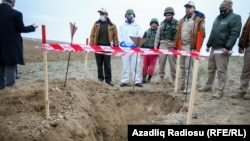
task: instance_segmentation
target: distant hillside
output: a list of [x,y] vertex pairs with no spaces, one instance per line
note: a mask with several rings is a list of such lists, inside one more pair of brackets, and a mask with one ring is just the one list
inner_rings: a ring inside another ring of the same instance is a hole
[[[43,57],[42,50],[39,48],[36,47],[41,47],[42,44],[41,39],[31,38],[23,37],[24,53],[24,57],[26,62],[39,62],[43,61]],[[69,52],[65,52],[49,51],[48,54],[47,59],[49,61],[63,61],[68,60]],[[71,55],[70,59],[73,60],[83,60],[84,58],[84,53],[82,52],[72,52]],[[47,40],[47,43],[57,43],[66,44],[69,42],[57,41],[51,40]],[[88,59],[93,59],[93,53],[91,53],[90,55],[89,53]]]

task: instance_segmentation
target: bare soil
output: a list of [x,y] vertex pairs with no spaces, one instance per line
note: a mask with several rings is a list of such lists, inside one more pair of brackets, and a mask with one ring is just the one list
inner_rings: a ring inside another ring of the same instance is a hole
[[[36,39],[24,38],[24,54],[26,62],[25,66],[19,66],[20,79],[17,79],[15,87],[0,90],[0,140],[3,141],[108,141],[127,141],[127,124],[171,124],[186,125],[190,94],[184,94],[180,91],[174,93],[174,86],[168,83],[168,76],[165,83],[158,83],[159,77],[157,73],[158,65],[156,68],[156,73],[151,83],[146,84],[141,88],[131,86],[123,88],[119,87],[121,68],[121,61],[120,57],[112,57],[112,71],[114,87],[108,85],[97,81],[97,75],[95,59],[92,53],[88,53],[87,72],[84,72],[85,54],[81,52],[75,53],[71,53],[68,73],[66,78],[67,63],[69,55],[69,52],[56,52],[52,51],[48,52],[49,103],[50,115],[46,120],[45,112],[44,69],[42,51],[34,46],[40,46],[40,41]],[[203,93],[196,91],[193,113],[192,124],[220,125],[223,124],[250,124],[250,102],[241,98],[237,99],[230,98],[231,94],[236,93],[239,85],[239,78],[243,63],[243,57],[231,57],[230,61],[229,68],[226,92],[221,99],[213,99],[210,93]],[[203,85],[206,79],[207,58],[199,62],[199,70],[197,82],[197,88]],[[169,67],[167,63],[166,73],[169,74]],[[215,86],[218,84],[216,80]]]

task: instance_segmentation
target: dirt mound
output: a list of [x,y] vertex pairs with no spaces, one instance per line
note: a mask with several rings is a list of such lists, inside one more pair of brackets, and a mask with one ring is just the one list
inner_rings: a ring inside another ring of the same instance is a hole
[[49,83],[50,117],[48,120],[45,120],[44,90],[43,89],[44,82],[42,80],[23,86],[16,86],[10,89],[5,89],[0,92],[0,101],[1,105],[0,112],[0,120],[3,121],[0,126],[0,140],[51,140],[55,141],[61,139],[65,140],[104,141],[118,141],[126,140],[127,125],[135,123],[151,123],[157,117],[161,115],[166,115],[172,112],[179,112],[185,109],[184,107],[183,100],[174,97],[163,93],[162,90],[149,91],[136,89],[134,94],[132,93],[130,88],[111,87],[104,83],[102,83],[92,80],[77,80],[72,78],[67,81],[67,86],[64,88],[64,81],[57,79],[54,80]]

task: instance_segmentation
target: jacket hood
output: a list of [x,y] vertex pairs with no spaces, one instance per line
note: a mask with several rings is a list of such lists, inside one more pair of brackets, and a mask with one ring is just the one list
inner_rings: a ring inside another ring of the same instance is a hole
[[[197,10],[194,11],[195,15],[195,18],[197,16],[201,18],[205,18],[205,14]],[[184,19],[188,16],[186,15],[182,18]]]

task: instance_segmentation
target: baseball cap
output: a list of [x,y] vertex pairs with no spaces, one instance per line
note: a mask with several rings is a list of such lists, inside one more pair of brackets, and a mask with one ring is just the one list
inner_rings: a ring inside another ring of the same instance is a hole
[[108,13],[107,9],[103,8],[102,7],[99,11],[98,9],[98,12],[103,13],[107,13],[108,15]]
[[188,6],[192,6],[195,7],[195,3],[192,1],[188,1],[188,3],[184,5],[184,7]]

